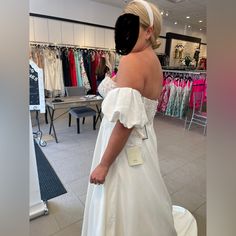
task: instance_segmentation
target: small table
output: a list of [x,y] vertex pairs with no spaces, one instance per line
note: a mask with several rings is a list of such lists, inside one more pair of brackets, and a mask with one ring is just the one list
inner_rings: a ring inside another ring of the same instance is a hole
[[[66,111],[66,114],[69,110],[69,109],[74,107],[89,106],[94,106],[95,104],[97,111],[98,115],[96,119],[95,124],[97,123],[98,119],[102,120],[101,115],[101,105],[100,107],[98,106],[102,104],[103,98],[100,96],[94,96],[88,95],[90,96],[72,96],[60,98],[62,99],[62,102],[53,102],[54,98],[52,98],[46,99],[46,107],[48,111],[50,119],[50,123],[49,134],[51,135],[53,129],[53,135],[55,139],[56,143],[58,143],[58,141],[54,125],[54,116],[55,110],[60,109],[68,109],[68,111]],[[58,118],[61,116],[57,117]]]

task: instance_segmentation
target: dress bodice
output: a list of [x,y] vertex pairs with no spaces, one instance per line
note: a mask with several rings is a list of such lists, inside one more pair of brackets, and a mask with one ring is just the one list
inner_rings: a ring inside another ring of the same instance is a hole
[[[136,96],[141,96],[145,109],[147,117],[149,122],[152,122],[156,113],[157,105],[158,105],[158,101],[154,100],[152,100],[141,95],[139,91],[134,89],[131,90],[134,90],[136,94],[139,94]],[[114,89],[117,88],[116,84],[111,78],[107,76],[104,79],[100,84],[98,88],[98,90],[101,96],[105,99],[109,92]],[[125,99],[124,102],[125,104]],[[120,89],[122,89],[121,87]],[[128,94],[127,95],[128,97]]]
[[106,76],[99,85],[98,87],[98,91],[100,95],[104,98],[107,96],[108,92],[115,88],[116,88],[116,84],[110,77]]

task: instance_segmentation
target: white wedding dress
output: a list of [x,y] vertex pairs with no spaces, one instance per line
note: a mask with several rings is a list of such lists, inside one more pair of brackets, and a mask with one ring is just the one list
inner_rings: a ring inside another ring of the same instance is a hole
[[[131,88],[117,88],[114,83],[110,78],[106,77],[99,86],[99,92],[104,98],[102,105],[102,111],[104,115],[100,128],[95,148],[94,153],[91,171],[99,164],[108,142],[113,129],[118,120],[127,128],[133,127],[131,134],[123,149],[118,156],[110,168],[104,184],[100,185],[89,184],[88,189],[84,217],[82,232],[82,236],[185,236],[197,236],[196,222],[190,213],[183,208],[177,207],[173,207],[167,190],[162,178],[158,160],[156,135],[153,126],[153,121],[156,111],[157,101],[146,98],[141,95],[139,91]],[[143,164],[134,166],[129,166],[127,158],[127,148],[137,146],[141,148]]]

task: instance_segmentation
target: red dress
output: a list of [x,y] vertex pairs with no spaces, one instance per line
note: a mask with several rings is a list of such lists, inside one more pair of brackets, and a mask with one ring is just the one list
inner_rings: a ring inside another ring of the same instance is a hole
[[69,63],[71,82],[72,86],[77,86],[76,68],[75,62],[74,53],[72,49],[70,49],[68,55]]

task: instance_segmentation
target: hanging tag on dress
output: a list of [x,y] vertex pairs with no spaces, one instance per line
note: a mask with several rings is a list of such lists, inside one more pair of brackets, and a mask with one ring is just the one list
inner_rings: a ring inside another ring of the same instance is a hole
[[127,148],[127,154],[128,162],[130,166],[134,166],[143,164],[143,161],[141,153],[141,148],[138,146],[133,146],[135,147],[131,147]]

